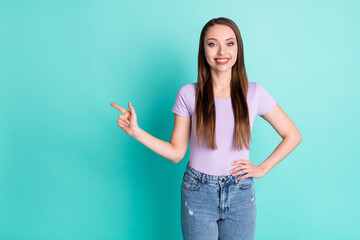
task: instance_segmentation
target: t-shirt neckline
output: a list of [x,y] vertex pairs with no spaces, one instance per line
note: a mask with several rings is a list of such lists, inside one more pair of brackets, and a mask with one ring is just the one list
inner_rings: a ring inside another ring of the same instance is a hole
[[216,100],[230,100],[231,98],[231,97],[223,99],[214,97]]

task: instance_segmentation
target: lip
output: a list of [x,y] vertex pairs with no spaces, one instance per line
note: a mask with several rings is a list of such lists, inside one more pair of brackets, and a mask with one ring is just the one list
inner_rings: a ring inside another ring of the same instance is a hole
[[[230,59],[231,58],[214,58],[216,64],[218,64],[223,65],[228,63]],[[224,62],[219,62],[216,60],[228,60]]]

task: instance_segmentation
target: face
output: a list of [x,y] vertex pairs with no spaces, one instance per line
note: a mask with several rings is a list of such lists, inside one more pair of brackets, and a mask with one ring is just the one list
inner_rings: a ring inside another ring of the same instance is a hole
[[231,71],[232,67],[235,63],[237,59],[238,46],[237,45],[236,38],[235,34],[231,28],[225,25],[220,25],[216,24],[216,25],[209,27],[205,35],[204,42],[205,55],[206,59],[212,70],[222,72]]

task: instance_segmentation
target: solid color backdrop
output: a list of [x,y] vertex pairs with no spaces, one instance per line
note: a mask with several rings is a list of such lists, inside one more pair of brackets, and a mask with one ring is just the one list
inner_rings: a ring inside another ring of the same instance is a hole
[[[243,37],[246,69],[249,81],[261,83],[296,124],[302,135],[302,142],[290,155],[261,179],[255,179],[257,210],[256,239],[352,239],[360,235],[359,224],[359,137],[360,27],[360,4],[356,1],[212,1],[113,1],[22,1],[14,0],[0,3],[0,204],[0,240],[109,239],[181,239],[180,214],[180,187],[189,152],[178,165],[156,154],[129,136],[117,126],[117,117],[121,113],[109,105],[113,102],[126,108],[131,101],[137,113],[139,126],[160,140],[169,141],[175,116],[171,111],[178,89],[185,84],[196,81],[198,44],[201,29],[208,20],[217,17],[228,17],[236,22]],[[253,126],[250,159],[256,166],[266,159],[282,139],[267,122],[258,116]]]

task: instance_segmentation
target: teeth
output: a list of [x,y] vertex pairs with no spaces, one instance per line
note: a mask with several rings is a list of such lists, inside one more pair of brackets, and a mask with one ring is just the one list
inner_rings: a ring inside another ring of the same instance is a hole
[[230,59],[222,60],[218,60],[220,59],[216,60],[217,61],[221,62],[225,62],[229,60]]

